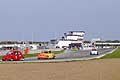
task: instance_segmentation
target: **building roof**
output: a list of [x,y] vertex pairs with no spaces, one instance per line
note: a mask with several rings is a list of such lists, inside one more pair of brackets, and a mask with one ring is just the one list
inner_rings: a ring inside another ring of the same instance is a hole
[[71,32],[81,32],[85,33],[85,31],[68,31]]
[[74,35],[68,34],[65,36],[76,36],[83,37],[85,36],[78,35]]

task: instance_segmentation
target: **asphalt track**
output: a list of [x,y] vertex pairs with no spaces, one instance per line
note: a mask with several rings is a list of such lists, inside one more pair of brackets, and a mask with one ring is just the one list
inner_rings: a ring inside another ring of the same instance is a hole
[[79,60],[86,60],[94,58],[101,55],[106,54],[106,53],[111,51],[115,49],[111,48],[109,49],[100,49],[96,50],[99,52],[99,55],[90,55],[90,50],[85,50],[75,51],[67,50],[63,53],[59,54],[56,54],[56,58],[54,59],[42,59],[38,60],[37,57],[31,58],[27,58],[23,61],[21,62],[57,62],[66,61]]
[[99,49],[97,50],[99,54],[100,55],[90,55],[90,50],[83,50],[75,51],[67,50],[63,52],[65,53],[57,54],[56,53],[56,58],[54,59],[42,59],[38,60],[37,57],[29,58],[25,58],[25,60],[23,61],[0,61],[4,63],[9,62],[7,63],[11,62],[9,63],[13,62],[17,63],[16,62],[18,63],[29,62],[60,62],[69,61],[82,60],[86,60],[93,59],[97,57],[99,58],[101,56],[105,54],[114,50],[113,48],[108,48],[110,49]]

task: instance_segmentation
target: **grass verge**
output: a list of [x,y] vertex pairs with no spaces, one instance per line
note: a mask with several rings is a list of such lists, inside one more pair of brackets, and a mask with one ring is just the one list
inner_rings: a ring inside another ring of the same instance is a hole
[[[35,53],[31,54],[24,54],[24,57],[27,58],[31,57],[35,57],[39,54],[38,53]],[[59,54],[64,52],[64,50],[59,50],[61,51],[52,51],[52,53]],[[0,56],[0,58],[1,60],[3,56]]]
[[117,50],[110,54],[108,54],[102,57],[102,59],[111,58],[120,58],[120,48],[117,49]]
[[[33,53],[35,54],[24,54],[24,57],[27,58],[31,57],[35,57],[39,54],[37,53]],[[52,53],[59,54],[64,52],[64,50],[59,50],[61,51],[52,51]]]

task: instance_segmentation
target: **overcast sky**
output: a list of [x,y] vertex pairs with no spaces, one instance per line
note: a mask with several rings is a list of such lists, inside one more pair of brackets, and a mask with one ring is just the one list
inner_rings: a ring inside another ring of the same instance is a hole
[[65,32],[70,31],[81,31],[81,30],[86,32],[85,39],[88,40],[92,39],[93,38],[97,38],[99,37],[105,40],[110,39],[114,40],[119,39],[120,41],[120,0],[0,0],[0,40],[30,40],[41,41],[45,40],[45,41],[56,38],[60,38]]

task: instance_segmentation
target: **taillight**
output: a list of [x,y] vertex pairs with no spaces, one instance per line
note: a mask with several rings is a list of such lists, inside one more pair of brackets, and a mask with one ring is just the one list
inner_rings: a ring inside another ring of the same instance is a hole
[[17,58],[17,56],[14,57]]

